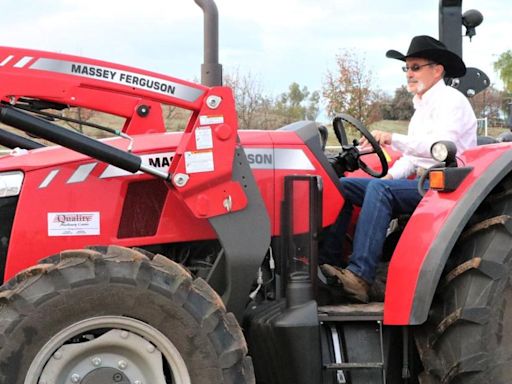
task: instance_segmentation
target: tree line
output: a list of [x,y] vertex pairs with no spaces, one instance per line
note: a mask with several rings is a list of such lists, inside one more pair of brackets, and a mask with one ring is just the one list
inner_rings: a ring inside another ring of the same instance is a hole
[[[392,96],[376,87],[372,71],[368,68],[365,59],[350,50],[342,50],[335,58],[336,68],[326,72],[321,91],[311,91],[306,87],[295,82],[290,85],[287,91],[275,97],[265,95],[258,79],[253,74],[242,74],[238,71],[225,76],[224,84],[233,89],[241,129],[274,129],[298,120],[314,120],[319,116],[321,97],[325,100],[327,115],[332,116],[339,112],[348,113],[367,124],[382,120],[409,120],[414,112],[411,95],[404,86],[397,88]],[[476,115],[480,118],[487,117],[493,126],[503,126],[507,124],[507,118],[511,112],[512,92],[512,51],[510,50],[501,54],[494,64],[494,68],[504,83],[505,89],[500,91],[493,85],[470,99]]]
[[[250,73],[242,73],[238,70],[224,76],[224,85],[232,88],[235,99],[240,129],[275,129],[299,120],[317,120],[320,114],[322,97],[326,104],[325,109],[330,118],[340,112],[347,113],[367,124],[382,120],[409,120],[414,112],[411,95],[404,86],[397,88],[392,96],[378,89],[372,73],[363,57],[350,50],[342,50],[335,58],[336,68],[326,73],[321,91],[312,91],[296,82],[291,83],[286,91],[276,96],[267,95],[257,77]],[[486,117],[490,126],[499,127],[512,126],[512,50],[508,50],[500,55],[494,64],[494,68],[504,83],[504,90],[500,90],[492,85],[470,99],[476,115],[480,118]],[[190,116],[190,111],[164,105],[164,121],[168,130],[183,130]],[[96,120],[103,121],[92,112],[81,108],[73,108],[63,114],[81,121]],[[82,123],[67,123],[71,128],[83,132]]]

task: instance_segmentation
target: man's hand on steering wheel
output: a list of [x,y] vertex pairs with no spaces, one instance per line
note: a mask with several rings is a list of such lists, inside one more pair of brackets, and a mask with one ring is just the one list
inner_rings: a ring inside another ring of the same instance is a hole
[[[378,130],[373,130],[371,133],[374,138],[378,143],[380,145],[387,145],[391,144],[392,133],[387,132]],[[364,136],[360,139],[359,143],[362,147],[366,147],[371,145],[366,138]]]
[[[353,154],[355,149],[357,165],[368,174],[373,177],[380,178],[386,175],[388,170],[388,163],[383,151],[379,144],[382,140],[382,144],[388,144],[387,140],[391,141],[391,134],[386,132],[378,131],[374,131],[374,134],[378,132],[378,139],[371,134],[361,122],[349,115],[343,114],[337,114],[333,121],[333,126],[336,136],[342,147],[342,151],[347,151],[347,140],[343,125],[343,120],[354,126],[363,136],[360,143],[363,150],[360,151],[355,145],[349,149],[348,153]],[[373,153],[377,154],[381,165],[381,172],[369,167],[361,158],[362,157]],[[366,150],[366,147],[367,147],[372,150]]]

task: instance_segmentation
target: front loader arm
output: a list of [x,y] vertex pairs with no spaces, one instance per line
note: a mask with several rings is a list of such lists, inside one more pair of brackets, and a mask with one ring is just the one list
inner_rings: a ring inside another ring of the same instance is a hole
[[[206,218],[243,209],[248,204],[241,183],[232,181],[233,160],[237,141],[237,123],[233,97],[230,89],[221,87],[209,88],[170,77],[116,64],[74,56],[39,51],[0,47],[0,99],[6,104],[14,105],[20,100],[36,99],[67,106],[83,107],[127,118],[123,131],[128,134],[165,132],[162,115],[161,103],[191,110],[193,114],[189,122],[170,168],[174,185],[186,204],[197,217]],[[94,156],[88,151],[87,156]],[[80,151],[79,146],[73,150]],[[132,166],[129,171],[134,171]]]
[[[0,47],[0,115],[0,120],[15,127],[131,172],[142,171],[167,180],[182,201],[196,217],[208,220],[215,231],[225,253],[210,273],[209,282],[221,294],[228,308],[240,318],[243,311],[252,282],[270,244],[270,222],[265,206],[244,152],[239,143],[237,132],[237,117],[231,89],[219,86],[211,88],[170,77],[116,64],[73,56],[37,51]],[[191,110],[192,114],[170,165],[169,173],[143,165],[140,156],[123,151],[66,129],[19,110],[16,105],[27,100],[43,101],[66,106],[83,107],[124,117],[126,121],[123,131],[128,134],[165,132],[161,103]]]
[[174,157],[170,168],[173,184],[187,206],[197,218],[207,218],[217,234],[224,251],[223,257],[212,269],[208,281],[221,295],[228,308],[241,320],[253,279],[270,245],[270,222],[267,211],[243,149],[239,144],[236,113],[231,89],[223,87],[214,87],[206,94],[204,103],[200,111],[192,117]]
[[127,118],[123,131],[129,134],[165,132],[162,114],[161,104],[170,105],[191,110],[200,110],[207,87],[187,82],[179,79],[134,68],[87,58],[48,52],[6,47],[0,47],[0,99],[6,103],[15,103],[20,98],[38,99],[52,102],[67,106],[82,107]]
[[240,210],[246,207],[247,199],[242,184],[232,180],[233,164],[238,139],[237,132],[237,120],[233,97],[230,89],[222,87],[216,87],[206,94],[205,102],[198,115],[191,119],[171,165],[170,171],[173,175],[172,181],[187,205],[196,217],[203,218],[211,217]]

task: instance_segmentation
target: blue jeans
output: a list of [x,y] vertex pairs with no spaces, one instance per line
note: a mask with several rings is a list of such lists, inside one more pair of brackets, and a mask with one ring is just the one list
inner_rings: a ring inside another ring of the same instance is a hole
[[[399,214],[411,214],[421,200],[421,196],[417,190],[418,180],[407,179],[389,180],[366,178],[340,178],[341,190],[345,199],[345,203],[336,222],[331,228],[325,239],[321,262],[327,261],[336,265],[340,265],[343,243],[351,218],[354,206],[360,206],[361,208],[353,240],[353,252],[349,260],[348,269],[371,284],[374,280],[377,266],[381,258],[388,227],[391,220]],[[333,262],[336,257],[337,261]]]

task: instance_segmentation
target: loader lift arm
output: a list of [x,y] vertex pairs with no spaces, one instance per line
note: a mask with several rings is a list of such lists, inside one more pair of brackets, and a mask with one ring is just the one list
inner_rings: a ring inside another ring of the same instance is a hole
[[[0,47],[0,99],[3,104],[0,110],[0,120],[18,129],[35,134],[46,139],[131,172],[143,171],[167,180],[187,207],[196,217],[208,220],[216,232],[224,249],[225,259],[212,274],[212,282],[215,275],[227,271],[224,299],[230,310],[241,315],[252,280],[247,276],[254,276],[268,248],[270,241],[270,223],[261,197],[243,150],[240,146],[237,133],[237,118],[232,92],[228,87],[206,87],[174,78],[111,63],[79,57],[39,51]],[[127,118],[122,132],[129,134],[164,132],[161,103],[191,110],[192,114],[170,165],[169,174],[141,165],[140,157],[63,128],[14,107],[19,99],[32,99],[68,106],[79,106]],[[260,230],[254,231],[256,225]]]

